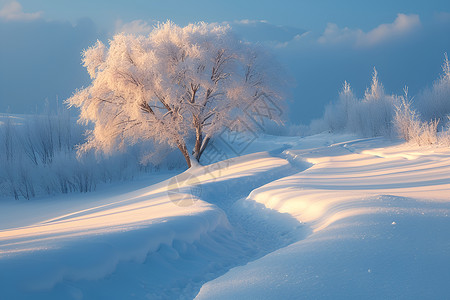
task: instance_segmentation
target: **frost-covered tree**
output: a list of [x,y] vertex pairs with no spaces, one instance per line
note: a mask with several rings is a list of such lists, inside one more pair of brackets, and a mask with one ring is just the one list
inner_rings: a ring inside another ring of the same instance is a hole
[[340,132],[344,131],[348,129],[350,120],[354,117],[353,111],[357,102],[357,100],[352,91],[349,83],[345,81],[342,89],[339,95],[337,103],[331,103],[326,106],[324,114],[323,119],[326,125],[326,128],[332,132]]
[[[92,149],[106,152],[142,141],[148,140],[177,147],[181,152],[190,168],[191,158],[199,160],[211,137],[233,120],[245,121],[251,115],[245,113],[255,101],[270,101],[274,103],[280,101],[277,87],[269,69],[272,65],[264,52],[249,44],[236,39],[229,27],[202,23],[180,27],[170,22],[158,25],[148,36],[141,36],[118,34],[109,42],[109,47],[98,41],[94,46],[84,51],[83,56],[84,64],[93,82],[87,87],[78,91],[67,101],[69,105],[79,107],[81,111],[79,120],[84,123],[94,123],[93,130],[89,131],[87,141],[78,149],[82,152]],[[188,149],[187,141],[191,136],[195,137],[192,153]]]
[[446,52],[444,55],[444,62],[442,66],[443,73],[441,75],[433,84],[431,88],[426,89],[416,97],[417,99],[417,106],[424,120],[437,119],[443,126],[447,120],[447,115],[450,114],[450,63]]
[[383,85],[379,82],[377,69],[374,67],[372,79],[371,87],[367,89],[360,105],[359,110],[359,115],[361,119],[361,126],[362,124],[361,132],[366,136],[380,136],[384,135],[387,136],[392,133],[392,123],[394,116],[394,109],[398,100],[396,96],[386,94]]
[[312,123],[311,126],[314,131],[328,130],[332,132],[349,132],[359,134],[365,136],[373,136],[390,135],[392,130],[392,123],[394,115],[394,108],[398,101],[396,96],[386,94],[382,85],[378,78],[377,70],[374,68],[371,85],[365,92],[363,99],[356,98],[353,93],[349,84],[345,82],[342,90],[336,103],[331,103],[326,106],[323,118]]

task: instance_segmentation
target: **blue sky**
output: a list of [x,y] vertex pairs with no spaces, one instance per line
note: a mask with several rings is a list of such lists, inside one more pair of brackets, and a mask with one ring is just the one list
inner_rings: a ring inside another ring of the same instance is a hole
[[[230,21],[246,19],[257,20],[266,20],[271,23],[279,25],[294,26],[311,30],[322,29],[329,21],[341,26],[354,27],[368,30],[382,23],[388,23],[399,13],[412,14],[420,14],[424,18],[428,18],[437,12],[450,11],[449,1],[397,0],[379,0],[375,1],[347,0],[342,1],[328,0],[263,0],[255,1],[229,0],[225,1],[209,0],[185,1],[181,0],[138,0],[126,1],[58,0],[21,0],[20,2],[27,12],[42,11],[45,17],[52,20],[69,20],[73,22],[82,17],[89,17],[96,21],[100,26],[107,26],[114,23],[118,19],[129,21],[137,19],[156,20],[163,21],[169,18],[180,25],[200,21],[213,22]],[[2,0],[3,4],[10,2]]]
[[106,40],[118,30],[125,29],[136,32],[147,29],[155,22],[169,19],[180,25],[198,21],[215,22],[228,22],[242,38],[264,44],[275,54],[295,83],[289,97],[289,112],[285,115],[295,123],[307,123],[321,114],[325,104],[335,99],[344,80],[349,81],[357,94],[361,95],[369,84],[373,66],[377,67],[381,80],[389,93],[400,93],[406,84],[413,94],[431,84],[439,75],[444,52],[450,52],[450,1],[389,1],[385,0],[371,1],[286,1],[241,1],[183,1],[159,0],[112,1],[22,0],[18,1],[0,0],[0,38],[3,42],[0,51],[0,111],[30,113],[42,107],[45,98],[52,104],[57,96],[61,99],[67,98],[76,89],[89,83],[87,73],[80,65],[80,51],[94,43],[96,39]]

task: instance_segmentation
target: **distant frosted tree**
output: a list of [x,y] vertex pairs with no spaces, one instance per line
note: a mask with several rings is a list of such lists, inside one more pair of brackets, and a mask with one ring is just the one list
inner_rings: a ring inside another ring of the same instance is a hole
[[[273,103],[281,101],[269,57],[264,52],[249,44],[236,39],[229,27],[201,23],[180,27],[170,22],[158,25],[148,36],[139,36],[118,34],[109,43],[109,48],[99,41],[83,53],[83,62],[93,81],[89,86],[76,92],[67,102],[71,106],[79,107],[81,111],[79,120],[84,123],[93,122],[94,128],[88,134],[87,140],[78,150],[82,152],[92,149],[108,152],[115,148],[137,143],[144,140],[152,140],[158,143],[166,143],[179,149],[184,156],[189,167],[191,166],[191,152],[194,159],[199,160],[211,137],[239,115],[239,120],[244,121],[250,117],[246,110],[256,101],[269,101]],[[193,151],[189,152],[186,141],[189,136],[195,136]]]
[[384,135],[387,136],[392,134],[392,123],[394,116],[394,109],[398,100],[396,96],[386,94],[383,85],[379,82],[377,69],[375,67],[373,71],[371,87],[367,89],[360,105],[359,109],[359,113],[361,120],[361,132],[366,136],[380,136]]
[[359,134],[365,136],[373,136],[390,135],[392,130],[392,123],[394,116],[394,109],[398,101],[396,96],[386,94],[382,85],[378,78],[378,71],[374,68],[370,87],[366,89],[365,93],[363,98],[359,99],[353,94],[349,83],[345,82],[336,103],[331,103],[326,106],[323,118],[311,124],[314,130],[328,130],[332,132],[340,132],[344,131]]
[[441,75],[433,84],[431,88],[426,89],[416,97],[417,101],[417,106],[424,120],[428,120],[435,119],[442,125],[447,121],[447,115],[450,114],[450,63],[448,59],[447,52],[444,55],[444,62],[442,66],[443,73]]
[[332,132],[341,132],[349,129],[347,128],[352,125],[355,114],[352,113],[357,103],[357,100],[352,91],[349,83],[346,80],[344,83],[337,102],[328,104],[325,108],[325,110],[323,118],[328,130]]

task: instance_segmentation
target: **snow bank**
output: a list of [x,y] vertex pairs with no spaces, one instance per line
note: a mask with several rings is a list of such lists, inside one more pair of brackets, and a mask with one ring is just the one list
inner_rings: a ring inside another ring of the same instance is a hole
[[[359,141],[340,143],[319,149],[309,150],[288,150],[288,155],[294,155],[313,164],[311,168],[295,175],[284,178],[253,191],[249,198],[281,212],[289,213],[294,216],[300,221],[307,223],[316,230],[320,230],[341,217],[347,217],[354,208],[357,214],[361,211],[366,211],[370,210],[365,199],[382,195],[389,195],[415,198],[424,201],[450,201],[450,152],[448,148],[423,148],[400,145],[384,148],[373,148],[374,146],[388,142],[381,139],[372,139]],[[375,205],[371,211],[376,211],[379,205]]]
[[[83,282],[103,279],[115,272],[117,268],[129,264],[142,265],[152,253],[156,253],[164,248],[173,256],[183,249],[204,239],[217,239],[230,234],[228,222],[224,213],[212,205],[204,202],[192,195],[186,195],[181,187],[177,193],[168,194],[171,188],[167,180],[148,188],[95,202],[84,201],[85,207],[62,215],[58,205],[52,213],[55,217],[38,221],[34,219],[29,225],[24,219],[21,226],[9,228],[9,223],[3,223],[0,232],[0,289],[5,299],[25,299],[39,295],[46,299],[54,299],[71,298],[69,286],[76,285],[86,286]],[[177,206],[178,199],[186,196],[193,199],[193,204],[189,206]],[[23,206],[21,214],[28,215],[27,206]],[[177,253],[176,247],[181,247]],[[159,271],[163,276],[165,271]],[[16,218],[20,218],[19,212]]]

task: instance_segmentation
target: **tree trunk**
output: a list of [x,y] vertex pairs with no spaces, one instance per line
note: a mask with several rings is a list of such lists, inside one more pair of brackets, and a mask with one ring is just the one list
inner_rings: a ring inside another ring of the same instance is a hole
[[196,131],[196,140],[193,153],[194,158],[198,161],[200,160],[201,152],[201,148],[203,139],[201,127],[201,124],[198,118],[196,117],[194,117],[193,122],[194,127]]
[[189,153],[185,144],[186,143],[178,142],[177,141],[177,146],[182,153],[184,157],[189,169],[191,166],[191,162],[190,158]]
[[194,151],[194,157],[198,162],[200,159],[200,155],[202,136],[201,132],[197,133],[196,134],[196,141]]
[[199,157],[198,160],[199,160],[204,151],[207,146],[210,139],[211,138],[207,135],[203,141],[200,149],[198,157]]

